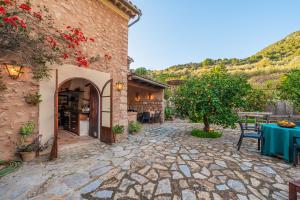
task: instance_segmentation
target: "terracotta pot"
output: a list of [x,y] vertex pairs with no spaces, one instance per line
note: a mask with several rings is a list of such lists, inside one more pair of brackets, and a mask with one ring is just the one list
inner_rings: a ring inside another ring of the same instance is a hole
[[22,160],[26,162],[34,160],[34,159],[36,156],[36,152],[20,152],[20,153]]
[[115,138],[116,142],[121,141],[123,136],[123,134],[115,134]]

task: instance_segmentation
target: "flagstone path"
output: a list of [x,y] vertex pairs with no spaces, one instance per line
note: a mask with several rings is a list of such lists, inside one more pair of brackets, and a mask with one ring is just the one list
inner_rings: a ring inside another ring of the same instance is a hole
[[178,200],[215,199],[238,199],[242,200],[253,199],[288,199],[288,181],[295,179],[300,179],[300,168],[295,168],[279,159],[261,156],[256,150],[256,141],[245,141],[240,152],[237,151],[235,146],[237,142],[239,134],[238,130],[222,129],[223,137],[218,139],[201,139],[190,136],[189,132],[194,125],[181,122],[175,123],[166,123],[162,125],[148,125],[141,134],[130,135],[128,141],[110,146],[97,141],[85,144],[69,146],[61,151],[60,159],[50,162],[40,162],[28,163],[16,172],[0,179],[0,199],[34,199],[38,200],[51,199],[66,199],[70,200],[83,199],[122,199],[126,200],[135,199]]

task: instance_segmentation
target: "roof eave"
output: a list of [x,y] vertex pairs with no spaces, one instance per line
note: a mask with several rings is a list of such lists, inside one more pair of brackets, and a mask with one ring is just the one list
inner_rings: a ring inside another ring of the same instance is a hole
[[130,1],[126,0],[108,0],[117,7],[124,12],[131,18],[133,18],[137,16],[141,16],[142,14],[141,10]]
[[163,89],[169,88],[168,87],[168,86],[162,83],[160,83],[156,81],[152,80],[148,78],[142,77],[133,73],[132,72],[129,76],[132,78],[130,79],[137,79],[148,83],[154,86],[159,87]]

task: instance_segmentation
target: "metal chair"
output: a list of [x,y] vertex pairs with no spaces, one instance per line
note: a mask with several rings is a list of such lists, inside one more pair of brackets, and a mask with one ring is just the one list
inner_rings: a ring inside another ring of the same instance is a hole
[[293,154],[294,158],[293,160],[293,164],[295,167],[298,163],[298,158],[300,151],[300,143],[297,142],[300,141],[300,137],[298,136],[294,136],[293,139]]
[[137,116],[137,121],[142,122],[143,117],[143,113],[138,113]]
[[161,119],[161,111],[155,111],[155,113],[153,117],[151,117],[151,122],[156,123],[156,122],[160,122],[161,121],[160,117]]
[[250,130],[245,126],[245,124],[244,126],[242,122],[239,122],[239,124],[241,131],[240,137],[238,143],[237,142],[238,152],[240,149],[244,138],[248,138],[257,139],[258,141],[258,150],[262,149],[261,148],[261,141],[263,140],[262,133],[259,129],[258,127],[257,130],[252,130],[252,132],[245,132]]
[[144,123],[148,122],[149,124],[151,121],[151,119],[150,112],[143,112],[142,121],[140,122]]
[[255,119],[255,124],[253,125],[249,125],[248,122],[248,116],[246,115],[244,119],[242,118],[241,117],[240,121],[244,120],[245,122],[246,123],[242,124],[244,130],[250,130],[257,131],[258,127],[257,119]]

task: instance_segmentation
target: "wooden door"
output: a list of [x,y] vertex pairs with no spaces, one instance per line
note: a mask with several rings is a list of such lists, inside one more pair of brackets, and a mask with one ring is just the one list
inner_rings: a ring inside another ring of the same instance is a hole
[[101,109],[100,118],[100,125],[101,129],[100,134],[100,139],[101,141],[106,143],[110,143],[110,144],[115,142],[115,138],[113,133],[112,133],[113,107],[112,103],[113,95],[113,80],[111,79],[105,84],[101,92],[100,99],[101,99],[100,104]]
[[99,119],[99,95],[97,90],[94,86],[90,85],[90,106],[89,123],[89,136],[96,138],[98,138]]

